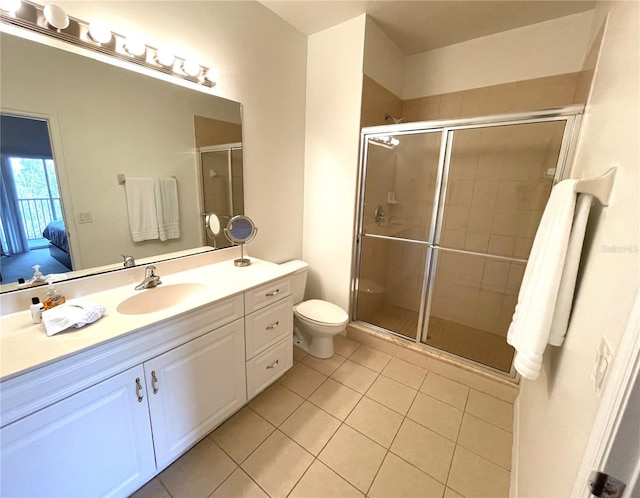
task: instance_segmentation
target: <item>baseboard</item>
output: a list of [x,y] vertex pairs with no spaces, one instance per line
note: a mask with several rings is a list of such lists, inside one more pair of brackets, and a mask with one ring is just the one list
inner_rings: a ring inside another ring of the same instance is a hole
[[517,498],[518,494],[517,492],[518,488],[518,479],[519,435],[519,396],[514,403],[514,411],[512,447],[511,476],[510,474],[510,490],[509,494],[510,498]]

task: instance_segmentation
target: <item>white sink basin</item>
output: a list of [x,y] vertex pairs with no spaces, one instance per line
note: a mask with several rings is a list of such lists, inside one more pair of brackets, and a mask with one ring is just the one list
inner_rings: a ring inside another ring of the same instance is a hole
[[182,284],[161,285],[157,287],[143,290],[121,302],[116,309],[118,313],[129,315],[134,315],[145,314],[159,311],[170,308],[190,299],[200,292],[206,289],[205,285],[197,283],[184,283]]

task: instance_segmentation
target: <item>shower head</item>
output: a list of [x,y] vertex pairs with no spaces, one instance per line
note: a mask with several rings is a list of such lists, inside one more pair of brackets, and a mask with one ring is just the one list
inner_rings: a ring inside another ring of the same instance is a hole
[[404,117],[396,118],[392,116],[389,113],[385,113],[385,121],[390,120],[392,120],[394,124],[398,124],[403,122],[404,121]]

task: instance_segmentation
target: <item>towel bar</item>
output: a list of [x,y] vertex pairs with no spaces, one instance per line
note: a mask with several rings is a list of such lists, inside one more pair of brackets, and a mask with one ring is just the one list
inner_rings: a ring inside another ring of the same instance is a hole
[[583,193],[592,195],[604,206],[608,206],[615,176],[616,167],[612,167],[605,173],[599,177],[586,179],[578,179],[575,189],[575,193]]
[[[126,178],[125,174],[117,174],[117,176],[118,184],[123,185],[126,183]],[[176,176],[172,176],[170,177],[177,180]]]

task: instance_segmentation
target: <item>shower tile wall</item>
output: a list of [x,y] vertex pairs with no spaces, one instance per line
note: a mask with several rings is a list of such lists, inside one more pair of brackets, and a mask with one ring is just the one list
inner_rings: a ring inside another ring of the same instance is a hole
[[402,114],[407,122],[478,116],[492,114],[529,111],[567,105],[584,103],[584,93],[576,91],[581,80],[582,72],[577,72],[521,81],[407,100],[403,102]]

